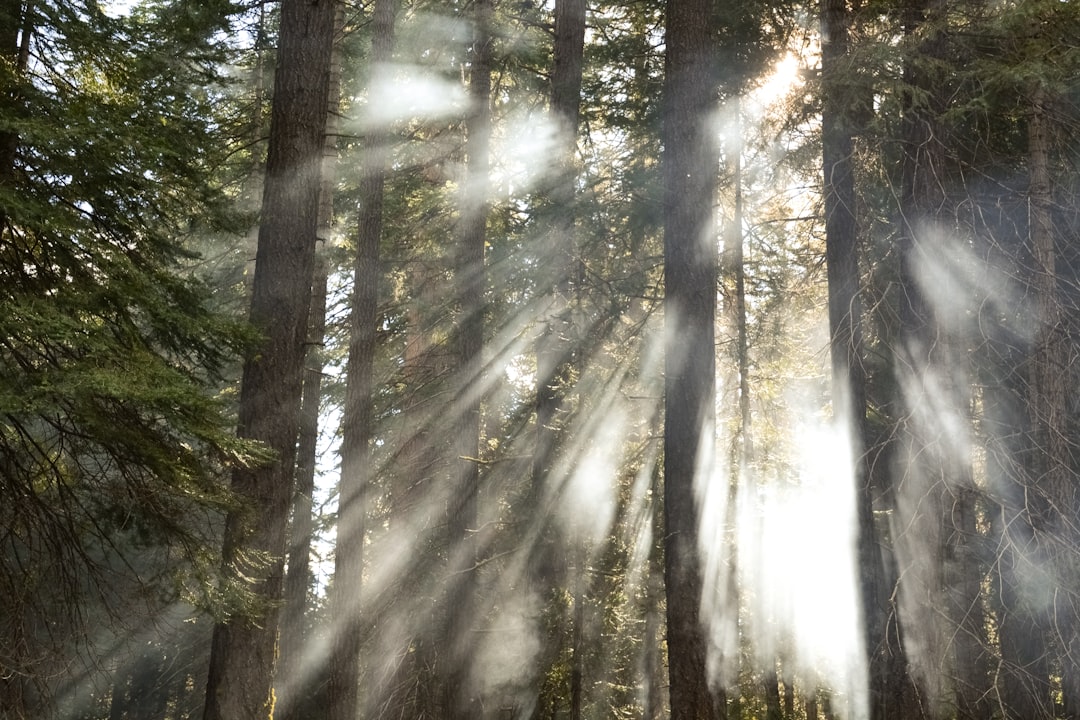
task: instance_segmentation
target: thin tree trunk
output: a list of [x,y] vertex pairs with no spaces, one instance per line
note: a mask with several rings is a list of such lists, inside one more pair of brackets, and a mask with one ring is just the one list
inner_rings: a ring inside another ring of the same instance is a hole
[[[573,379],[579,332],[573,325],[571,311],[574,296],[581,288],[573,282],[580,264],[575,236],[577,175],[575,161],[579,123],[587,1],[583,0],[557,0],[555,4],[555,35],[553,53],[551,112],[559,132],[555,167],[546,193],[545,224],[549,234],[540,236],[539,241],[551,252],[542,256],[541,265],[551,303],[545,328],[537,342],[536,439],[532,471],[532,495],[541,503],[552,491],[550,474],[566,419],[565,414]],[[532,580],[546,592],[545,598],[554,598],[567,574],[565,566],[557,568],[560,542],[549,518],[545,516],[530,571]],[[571,718],[579,718],[581,713],[583,592],[584,552],[578,545],[581,538],[572,538],[573,550],[580,558],[575,579],[575,616],[572,623]],[[544,645],[537,668],[541,682],[537,682],[537,694],[541,692],[543,676],[549,672],[558,654],[559,640],[547,633],[542,640]],[[537,702],[538,712],[544,704]]]
[[[1036,80],[1032,88],[1028,116],[1029,234],[1035,268],[1033,281],[1038,315],[1031,356],[1028,389],[1028,403],[1035,448],[1033,455],[1031,486],[1037,489],[1034,505],[1036,532],[1042,531],[1059,546],[1046,548],[1047,559],[1058,571],[1055,582],[1075,576],[1062,552],[1067,537],[1075,532],[1074,499],[1069,464],[1067,347],[1058,292],[1056,234],[1052,215],[1053,197],[1049,162],[1050,130],[1047,112],[1050,101],[1043,87]],[[1066,587],[1063,592],[1054,592],[1053,622],[1060,635],[1057,641],[1064,651],[1060,656],[1065,664],[1061,669],[1065,705],[1072,712],[1078,710],[1078,684],[1075,658],[1070,658],[1067,651],[1075,645],[1075,609],[1067,598],[1071,591]],[[1047,706],[1049,677],[1036,676],[1024,686],[1035,691],[1030,706],[1022,712],[1041,713],[1030,717],[1052,717],[1053,709]],[[1050,630],[1048,617],[1044,631]]]
[[1080,605],[1076,597],[1078,576],[1077,551],[1080,546],[1080,533],[1076,520],[1080,506],[1075,477],[1071,468],[1071,446],[1069,422],[1072,371],[1069,366],[1069,343],[1058,285],[1058,233],[1053,220],[1054,195],[1050,169],[1050,154],[1053,147],[1049,114],[1052,99],[1037,81],[1031,91],[1031,106],[1028,116],[1028,138],[1030,235],[1035,267],[1034,285],[1039,316],[1033,347],[1029,385],[1029,403],[1039,460],[1037,482],[1048,508],[1047,533],[1052,540],[1049,549],[1051,562],[1056,572],[1052,614],[1060,667],[1062,703],[1066,718],[1080,718]]
[[855,483],[857,535],[857,563],[869,685],[870,718],[877,720],[893,717],[889,710],[897,705],[891,688],[906,675],[906,668],[890,640],[888,598],[882,583],[885,576],[873,514],[873,492],[866,460],[866,380],[863,362],[862,314],[858,260],[853,129],[850,105],[850,89],[845,81],[848,59],[849,18],[845,0],[822,0],[822,130],[827,278],[833,388],[833,409],[835,417],[849,426],[851,460]]
[[739,379],[739,407],[740,421],[739,428],[740,438],[738,463],[745,467],[753,458],[753,442],[749,374],[750,367],[746,297],[743,224],[742,157],[742,142],[741,101],[737,98],[733,98],[738,140],[729,155],[729,164],[732,169],[735,199],[732,218],[727,234],[725,245],[730,244],[731,260],[731,270],[734,281],[734,295],[733,310],[737,341],[737,367]]
[[708,119],[713,111],[717,86],[713,57],[716,40],[710,31],[711,4],[705,0],[668,0],[666,7],[665,82],[663,104],[663,207],[665,286],[665,397],[664,467],[665,575],[671,715],[673,720],[711,720],[726,715],[723,699],[714,696],[707,673],[705,633],[700,613],[703,582],[698,540],[700,517],[697,491],[712,473],[715,427],[715,323],[718,259],[712,219],[718,158]]
[[477,618],[476,565],[479,554],[477,531],[481,416],[485,278],[484,261],[488,217],[493,55],[492,24],[495,0],[476,0],[472,8],[474,29],[469,80],[470,112],[466,120],[466,179],[461,201],[458,256],[455,265],[456,290],[460,304],[456,335],[459,417],[454,443],[455,461],[453,466],[454,492],[448,505],[448,541],[446,546],[449,557],[446,622],[443,651],[446,663],[443,673],[446,718],[468,720],[480,716],[479,699],[471,673]]
[[222,561],[227,575],[234,581],[246,583],[258,603],[252,616],[235,616],[215,626],[204,715],[206,720],[254,720],[271,716],[273,707],[272,687],[284,566],[285,538],[291,499],[318,220],[319,171],[325,131],[327,90],[336,4],[331,1],[283,0],[267,169],[250,316],[251,324],[265,336],[258,350],[245,360],[241,386],[238,435],[263,443],[276,454],[273,460],[254,468],[237,467],[232,476],[232,489],[245,506],[227,515]]
[[[329,669],[327,717],[331,720],[357,720],[362,621],[360,604],[367,506],[366,495],[371,476],[371,445],[374,433],[373,374],[376,342],[379,268],[379,250],[382,234],[385,178],[388,164],[389,127],[371,130],[364,138],[364,165],[359,188],[360,204],[348,351],[345,406],[343,411],[338,523],[331,615],[334,638]],[[376,0],[373,19],[372,54],[373,73],[381,72],[392,56],[397,0]]]
[[773,668],[767,670],[764,674],[763,684],[765,693],[766,703],[766,709],[765,720],[782,720],[783,716],[778,672]]
[[[746,292],[742,157],[743,145],[742,101],[737,93],[728,99],[732,123],[725,149],[725,164],[729,172],[734,195],[731,216],[724,229],[725,295],[728,301],[724,308],[730,328],[735,336],[735,363],[738,392],[738,425],[730,455],[730,469],[725,522],[725,538],[737,538],[739,487],[751,472],[754,450],[749,376],[750,370]],[[725,556],[722,572],[726,575],[716,583],[727,590],[723,605],[734,609],[729,617],[712,620],[725,623],[721,635],[728,637],[737,637],[740,611],[738,573],[738,550],[734,542],[728,542],[723,549]],[[737,675],[737,657],[727,661],[732,667],[721,668],[721,673]]]
[[573,602],[574,612],[572,622],[570,683],[570,720],[581,720],[583,709],[583,687],[585,668],[584,657],[585,617],[585,585],[587,552],[580,538],[575,538],[575,550],[578,560],[574,575],[574,591]]
[[[667,716],[665,710],[667,706],[666,687],[662,658],[663,624],[661,605],[664,598],[662,544],[659,539],[663,537],[662,519],[658,503],[653,502],[651,507],[650,518],[653,541],[649,552],[646,585],[646,597],[643,672],[645,684],[644,720],[659,720]],[[659,497],[662,489],[659,482],[659,472],[654,470],[651,484],[653,498]]]

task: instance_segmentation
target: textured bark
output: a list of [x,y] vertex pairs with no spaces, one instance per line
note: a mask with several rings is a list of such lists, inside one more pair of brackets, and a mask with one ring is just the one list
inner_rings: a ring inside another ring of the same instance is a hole
[[476,593],[476,566],[479,555],[477,511],[480,476],[479,470],[484,329],[485,253],[489,200],[493,50],[494,37],[492,31],[494,0],[476,0],[472,8],[474,29],[469,78],[470,112],[466,119],[466,178],[462,195],[454,287],[459,303],[459,315],[455,335],[459,384],[455,398],[458,403],[452,475],[455,485],[447,511],[449,565],[442,670],[445,716],[450,720],[469,720],[481,716],[480,702],[471,676],[476,627],[479,622]]
[[261,719],[272,715],[273,700],[271,692],[283,579],[286,528],[291,498],[318,219],[319,172],[326,118],[326,104],[335,4],[330,1],[283,0],[270,138],[250,316],[250,321],[265,337],[258,350],[245,360],[241,388],[238,435],[263,442],[276,456],[260,467],[235,469],[231,487],[245,505],[227,516],[223,553],[224,568],[237,582],[246,582],[258,603],[254,617],[235,616],[215,627],[204,715],[206,720]]
[[304,662],[305,643],[308,638],[306,623],[312,579],[310,560],[314,527],[313,508],[323,366],[322,353],[326,320],[327,270],[325,260],[318,257],[313,282],[308,355],[304,375],[294,492],[293,496],[281,625],[280,652],[282,670],[279,675],[278,706],[277,716],[287,720],[297,720],[297,712],[305,694],[310,671]]
[[666,47],[663,107],[663,205],[665,281],[664,500],[665,575],[671,716],[675,720],[707,720],[724,716],[724,703],[713,695],[706,667],[706,643],[701,615],[702,585],[697,488],[712,477],[715,425],[715,321],[718,263],[716,239],[712,222],[718,154],[708,122],[716,97],[715,39],[709,31],[711,4],[704,0],[669,0],[666,7]]
[[334,191],[337,179],[338,144],[337,135],[340,123],[341,47],[340,37],[344,23],[344,5],[338,3],[335,16],[335,38],[331,61],[326,110],[327,116],[324,138],[318,214],[318,242],[312,288],[312,298],[297,451],[296,474],[289,534],[288,564],[285,582],[280,648],[282,670],[279,674],[278,707],[277,715],[285,720],[299,720],[303,703],[315,674],[312,662],[305,660],[306,624],[312,578],[310,563],[314,526],[313,505],[318,449],[326,325],[328,269],[325,246],[330,242],[334,223]]
[[[389,128],[381,127],[371,131],[364,138],[364,163],[359,190],[360,214],[358,224],[357,249],[353,267],[354,279],[346,376],[346,394],[343,415],[337,539],[331,612],[334,637],[329,668],[327,717],[331,720],[355,720],[358,715],[362,617],[360,604],[367,506],[366,497],[371,475],[371,444],[374,433],[373,374],[376,343],[379,267],[379,249],[382,236],[385,177],[388,163]],[[392,57],[397,0],[377,0],[374,7],[372,46],[373,72],[378,72]]]

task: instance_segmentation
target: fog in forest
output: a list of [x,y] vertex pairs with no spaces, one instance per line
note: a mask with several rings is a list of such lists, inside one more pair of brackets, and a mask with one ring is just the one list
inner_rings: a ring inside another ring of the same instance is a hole
[[1066,720],[1080,712],[1080,495],[1077,491],[1078,155],[1080,16],[1071,3],[791,2],[413,2],[0,2],[0,318],[0,720],[472,719]]

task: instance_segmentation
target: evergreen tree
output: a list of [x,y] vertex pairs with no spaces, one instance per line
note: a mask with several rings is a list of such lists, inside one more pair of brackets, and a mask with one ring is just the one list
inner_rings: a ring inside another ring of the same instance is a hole
[[[0,644],[0,706],[13,717],[44,717],[64,703],[82,702],[98,671],[93,660],[171,604],[183,600],[211,603],[213,518],[232,502],[218,480],[225,465],[253,462],[252,447],[230,438],[227,404],[221,394],[242,339],[238,327],[213,311],[214,292],[196,277],[197,260],[192,250],[205,232],[238,229],[216,171],[231,148],[214,129],[227,127],[225,82],[219,71],[228,54],[212,38],[229,27],[230,4],[169,3],[121,19],[104,15],[96,3],[6,2],[0,8],[3,44],[0,68],[0,386],[0,600],[5,608]],[[144,690],[152,683],[144,673],[135,685]]]
[[715,369],[714,322],[717,291],[717,253],[711,220],[718,156],[705,122],[713,108],[717,81],[708,3],[691,0],[669,0],[667,7],[664,112],[664,313],[665,317],[664,474],[665,586],[667,590],[667,637],[672,719],[681,720],[709,720],[726,717],[725,698],[715,697],[706,668],[706,645],[699,611],[702,594],[701,566],[698,535],[700,512],[697,499],[700,485],[713,481]]
[[331,0],[309,2],[285,0],[282,7],[265,182],[250,317],[250,322],[262,336],[255,352],[248,353],[241,382],[238,435],[265,444],[274,454],[273,460],[254,466],[234,468],[231,488],[244,504],[227,514],[222,558],[226,573],[249,584],[260,604],[252,614],[233,614],[215,626],[204,712],[207,720],[268,717],[273,713],[272,686],[283,583],[286,528],[292,494],[318,219],[321,159],[323,151],[331,51],[333,46],[335,3]]
[[[391,136],[388,127],[380,125],[369,130],[362,143],[365,154],[359,190],[360,213],[358,222],[357,247],[353,265],[353,287],[341,457],[341,475],[333,594],[332,631],[336,639],[329,666],[329,718],[345,720],[357,717],[361,651],[362,607],[360,603],[368,494],[373,479],[371,445],[374,434],[374,371],[378,310],[379,251],[383,233],[384,195]],[[373,73],[384,72],[392,59],[395,21],[398,3],[394,0],[379,0],[374,7],[371,57]]]

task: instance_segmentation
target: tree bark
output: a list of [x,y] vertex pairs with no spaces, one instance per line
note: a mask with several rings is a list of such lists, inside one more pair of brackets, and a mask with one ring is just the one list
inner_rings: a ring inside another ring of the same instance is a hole
[[342,46],[340,37],[344,24],[344,5],[339,3],[335,15],[335,37],[330,68],[318,212],[318,235],[309,323],[309,336],[304,375],[297,453],[296,476],[289,533],[289,548],[279,653],[283,669],[279,676],[277,696],[282,720],[298,720],[302,704],[310,691],[310,681],[315,675],[313,663],[305,659],[305,645],[308,639],[306,624],[312,579],[310,560],[314,528],[313,505],[319,437],[327,305],[328,264],[326,256],[334,225],[334,191],[337,178],[337,134],[339,126]]
[[1034,81],[1031,92],[1028,128],[1030,239],[1034,257],[1034,281],[1038,318],[1031,361],[1031,377],[1029,381],[1029,404],[1038,452],[1037,482],[1048,510],[1047,531],[1052,540],[1050,552],[1056,583],[1052,609],[1060,669],[1063,710],[1070,720],[1080,718],[1080,608],[1075,595],[1078,577],[1077,554],[1080,543],[1076,520],[1080,506],[1077,482],[1072,470],[1069,418],[1071,378],[1070,345],[1059,288],[1058,255],[1058,233],[1053,219],[1054,197],[1050,158],[1054,146],[1049,115],[1053,99],[1038,81]]
[[706,641],[700,612],[703,582],[698,538],[700,518],[697,490],[712,478],[715,437],[715,319],[718,272],[717,240],[712,222],[718,157],[718,151],[708,123],[716,98],[715,39],[710,31],[711,4],[705,0],[668,0],[666,7],[665,80],[663,102],[663,206],[665,282],[664,497],[665,576],[671,716],[674,720],[711,720],[725,715],[724,701],[713,694],[707,672]]
[[[1074,713],[1080,710],[1080,681],[1077,677],[1077,657],[1070,654],[1078,648],[1076,608],[1067,598],[1069,578],[1075,578],[1068,555],[1075,551],[1068,539],[1076,539],[1074,481],[1070,474],[1068,366],[1068,340],[1065,333],[1058,288],[1056,233],[1053,218],[1053,191],[1050,170],[1051,132],[1047,115],[1051,99],[1037,79],[1032,84],[1027,126],[1029,186],[1029,236],[1034,262],[1033,282],[1038,315],[1029,366],[1028,405],[1034,441],[1031,485],[1038,497],[1034,504],[1036,532],[1042,531],[1054,545],[1047,548],[1047,560],[1057,570],[1053,581],[1065,584],[1054,593],[1052,621],[1059,635],[1063,699],[1067,710]],[[1043,713],[1029,717],[1052,717],[1053,709],[1047,706],[1049,678],[1037,677],[1022,685],[1035,691],[1031,708],[1022,711]],[[1048,617],[1045,630],[1050,630]]]
[[[532,471],[532,496],[539,502],[548,502],[553,496],[551,472],[565,424],[580,336],[572,318],[573,303],[581,288],[575,282],[580,264],[575,234],[577,173],[575,160],[579,125],[587,0],[557,0],[554,7],[555,29],[550,107],[557,130],[557,145],[553,152],[556,159],[545,193],[542,219],[547,232],[539,235],[544,292],[550,302],[544,329],[537,341],[536,434]],[[545,592],[545,599],[554,598],[568,574],[565,562],[560,562],[560,539],[549,515],[540,520],[539,536],[529,570],[532,581]],[[571,650],[572,654],[570,718],[580,718],[582,698],[582,618],[584,562],[579,562],[575,570],[575,614],[572,623]],[[543,680],[558,656],[559,639],[546,632],[537,668],[536,693],[543,693]],[[585,557],[579,538],[571,538],[572,552],[581,559]],[[542,702],[536,703],[538,711],[546,705]]]
[[234,469],[231,488],[245,506],[228,514],[223,545],[224,572],[236,582],[245,582],[258,603],[254,616],[234,616],[215,626],[204,715],[207,720],[257,719],[271,716],[273,707],[272,686],[283,576],[286,531],[292,488],[318,219],[319,172],[324,133],[335,5],[332,1],[283,0],[269,148],[250,317],[250,321],[265,337],[258,350],[245,360],[241,385],[238,435],[264,443],[276,456],[259,467]]
[[866,660],[868,668],[870,717],[876,720],[895,717],[902,703],[896,695],[898,684],[902,686],[908,673],[900,644],[890,639],[890,619],[897,616],[889,609],[889,594],[884,586],[885,573],[874,520],[873,493],[867,461],[866,394],[858,245],[854,172],[854,124],[852,118],[852,88],[846,78],[848,59],[849,15],[845,0],[822,0],[822,146],[828,294],[834,417],[848,425],[855,495],[857,531],[857,560]]
[[[371,445],[374,435],[373,380],[376,343],[380,246],[382,237],[385,181],[389,159],[390,128],[379,127],[371,130],[363,139],[364,161],[359,190],[359,214],[347,366],[345,407],[343,412],[338,525],[331,613],[334,638],[329,669],[327,717],[331,720],[355,720],[358,715],[362,619],[361,608],[364,539],[366,530],[367,492],[371,477]],[[392,59],[397,0],[376,0],[374,7],[371,63],[373,73],[381,72]]]

